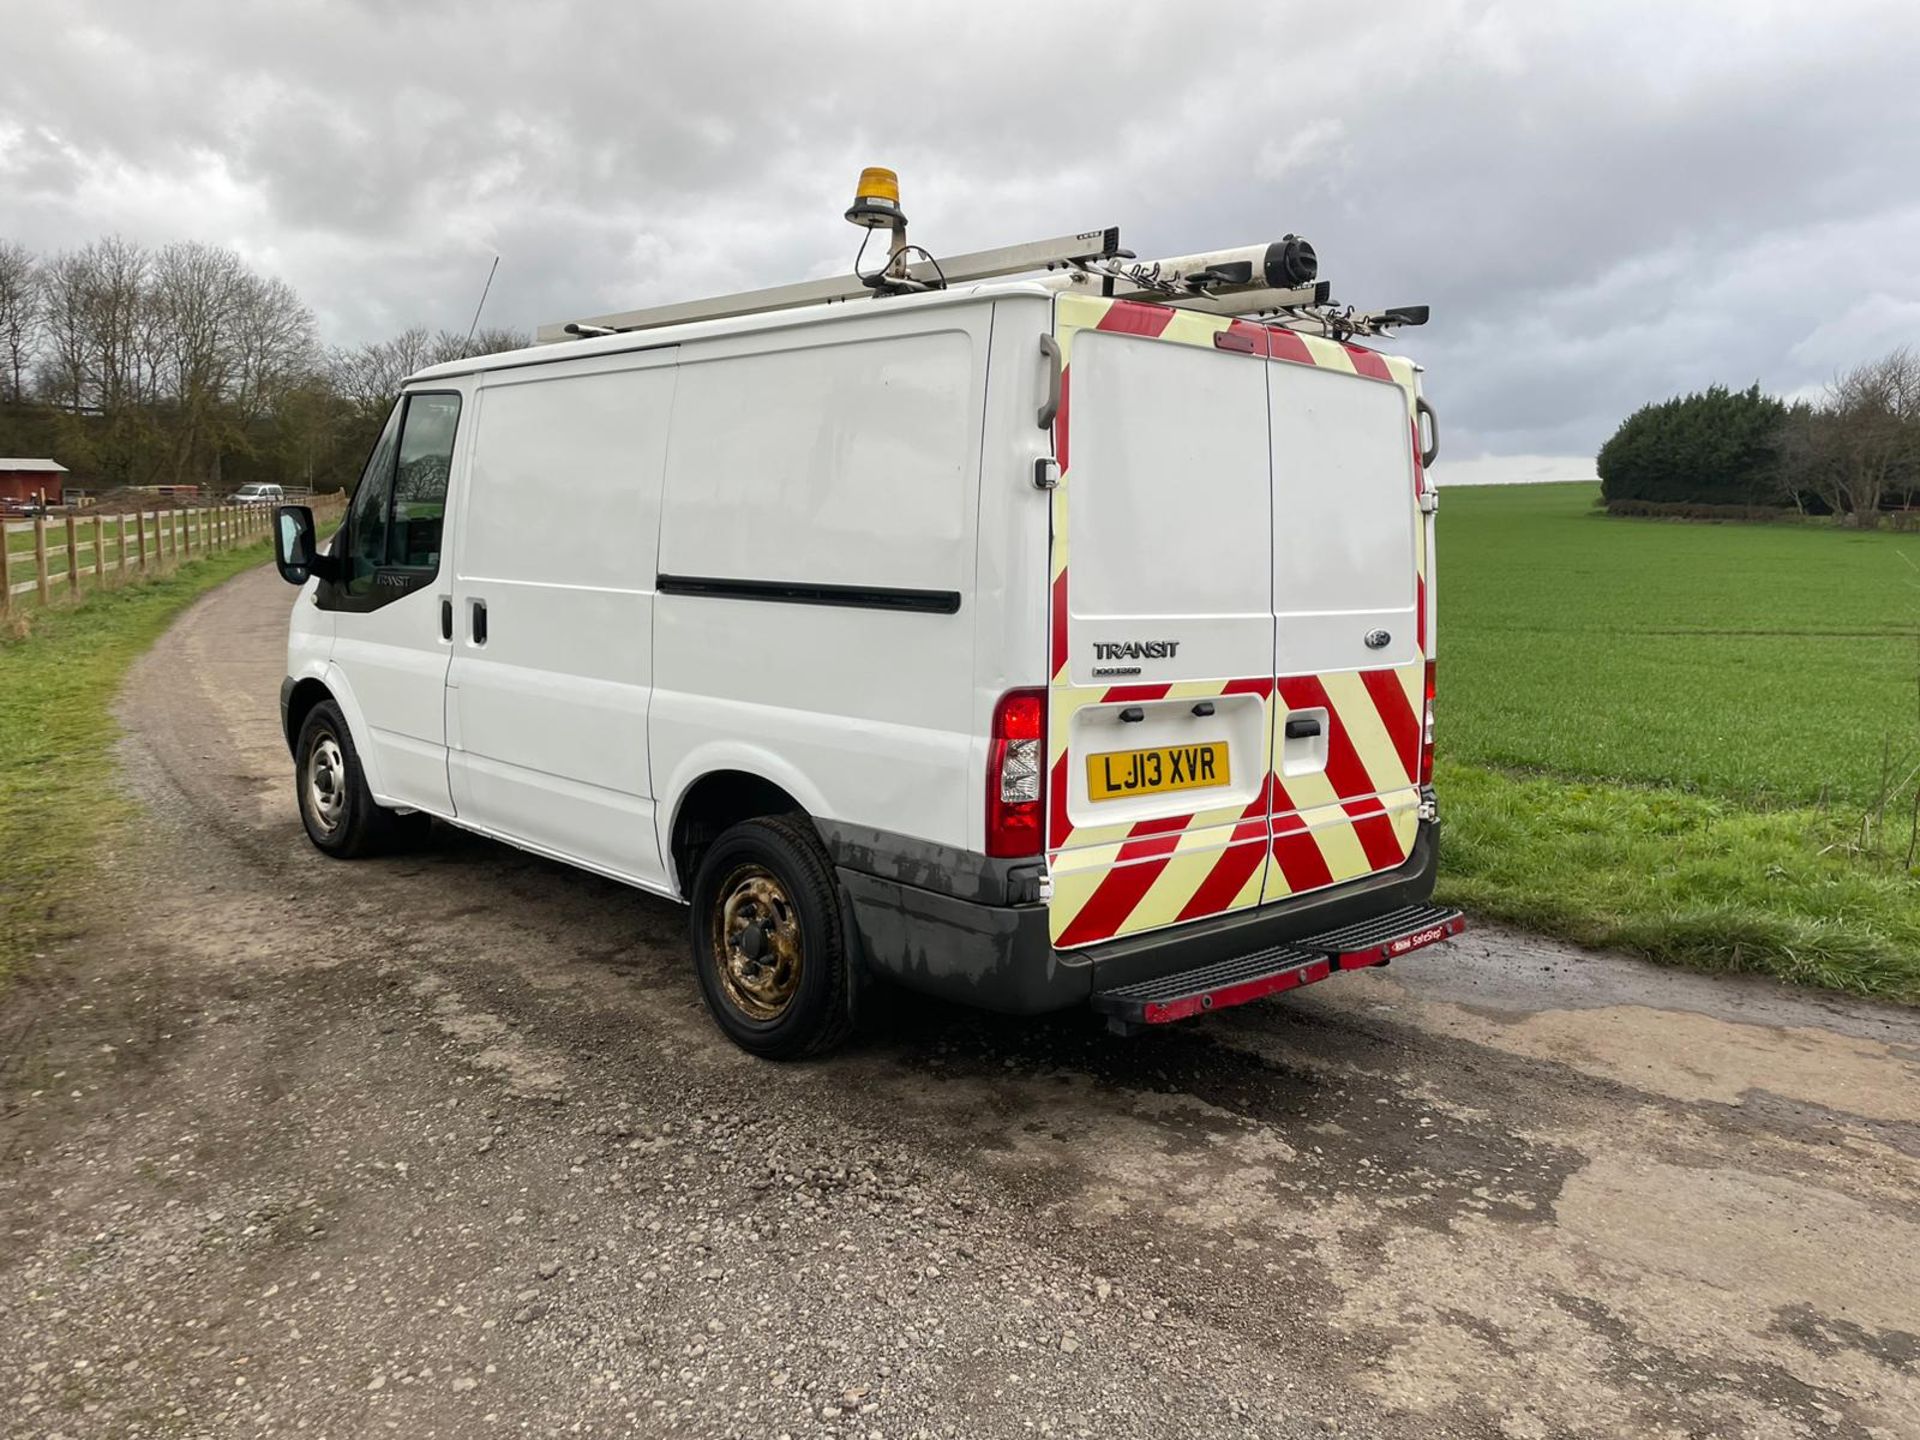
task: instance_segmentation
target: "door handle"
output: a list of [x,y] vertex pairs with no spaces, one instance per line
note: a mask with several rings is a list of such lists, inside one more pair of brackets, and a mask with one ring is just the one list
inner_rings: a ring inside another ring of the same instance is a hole
[[471,638],[474,645],[484,645],[487,640],[487,609],[485,601],[477,598],[471,601]]
[[440,610],[440,623],[442,639],[449,641],[453,638],[454,614],[453,602],[450,597],[442,596]]
[[1119,720],[1124,723],[1137,723],[1145,720],[1145,712],[1143,708],[1138,706],[1129,706],[1119,712]]
[[1285,726],[1285,736],[1289,739],[1300,739],[1320,736],[1322,728],[1321,721],[1315,717],[1287,719]]
[[1046,394],[1036,413],[1038,429],[1047,429],[1053,425],[1058,414],[1062,395],[1062,382],[1063,360],[1059,344],[1052,335],[1043,333],[1039,338],[1040,348],[1046,367]]

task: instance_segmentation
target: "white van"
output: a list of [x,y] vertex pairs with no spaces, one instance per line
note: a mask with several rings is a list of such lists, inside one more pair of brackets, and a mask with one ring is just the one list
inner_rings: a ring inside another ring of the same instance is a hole
[[277,512],[277,563],[297,585],[282,706],[307,834],[328,855],[360,856],[427,815],[690,904],[693,967],[713,1016],[733,1040],[768,1057],[818,1053],[845,1036],[870,976],[1008,1012],[1092,1005],[1122,1031],[1240,1002],[1402,954],[1460,930],[1459,914],[1431,907],[1438,829],[1432,789],[1433,527],[1416,366],[1339,339],[1055,280],[984,283],[623,331],[428,368],[407,381],[330,547],[317,547],[306,509]]

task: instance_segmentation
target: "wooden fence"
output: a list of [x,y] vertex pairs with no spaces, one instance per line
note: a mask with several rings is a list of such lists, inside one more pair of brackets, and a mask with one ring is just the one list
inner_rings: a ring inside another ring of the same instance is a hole
[[[41,605],[79,593],[85,584],[97,587],[119,583],[133,575],[163,573],[196,556],[248,544],[270,535],[273,511],[270,506],[213,506],[139,511],[113,515],[68,511],[0,525],[0,614],[6,614],[24,595]],[[318,524],[340,517],[345,497],[328,495],[310,501]]]

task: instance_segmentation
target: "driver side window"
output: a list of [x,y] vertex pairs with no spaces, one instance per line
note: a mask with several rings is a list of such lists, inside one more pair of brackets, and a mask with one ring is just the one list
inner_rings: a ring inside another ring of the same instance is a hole
[[366,595],[372,591],[375,572],[385,564],[387,533],[396,451],[406,400],[397,402],[371,455],[353,496],[348,519],[342,583],[348,595]]
[[[425,392],[403,396],[392,412],[352,498],[341,586],[349,596],[395,598],[435,576],[439,564],[445,503],[461,400],[455,392]],[[379,571],[404,571],[380,584]]]

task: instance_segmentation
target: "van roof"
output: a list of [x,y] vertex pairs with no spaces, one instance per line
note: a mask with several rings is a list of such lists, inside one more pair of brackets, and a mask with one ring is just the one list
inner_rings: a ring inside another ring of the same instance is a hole
[[885,297],[884,308],[876,309],[863,302],[847,301],[748,314],[535,346],[442,363],[413,372],[403,384],[589,357],[663,348],[700,340],[976,302],[1018,296],[1052,301],[1055,292],[1031,280],[966,285],[923,294]]

